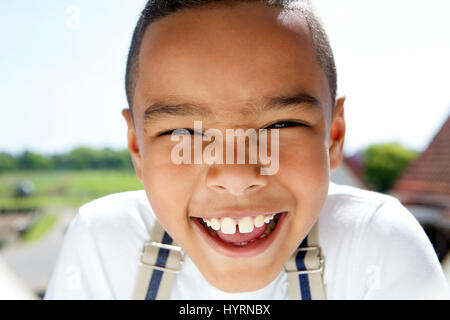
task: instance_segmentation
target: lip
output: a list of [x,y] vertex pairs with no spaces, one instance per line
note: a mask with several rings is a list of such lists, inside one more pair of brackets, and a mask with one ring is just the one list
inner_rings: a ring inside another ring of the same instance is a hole
[[196,218],[192,219],[195,225],[202,237],[208,244],[212,248],[217,252],[223,255],[233,258],[246,258],[258,255],[265,251],[268,247],[272,244],[279,234],[282,227],[283,227],[285,218],[288,212],[287,211],[283,212],[279,211],[275,212],[280,214],[278,221],[274,229],[269,235],[261,239],[258,239],[244,246],[238,246],[231,244],[225,242],[210,235],[206,229],[201,225],[200,221]]

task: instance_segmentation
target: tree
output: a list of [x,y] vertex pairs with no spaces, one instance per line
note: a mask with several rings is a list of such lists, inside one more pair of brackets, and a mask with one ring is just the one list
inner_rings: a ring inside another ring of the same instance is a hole
[[11,154],[5,153],[0,153],[0,172],[9,171],[15,170],[18,169],[18,164],[15,158]]
[[67,153],[52,155],[44,155],[28,151],[24,152],[18,156],[14,156],[7,153],[0,153],[0,172],[19,170],[35,170],[64,169],[71,170],[104,169],[132,169],[133,167],[130,155],[127,149],[115,151],[109,148],[99,149],[101,150],[85,147],[78,147]]
[[47,169],[51,169],[53,165],[52,160],[51,158],[40,154],[34,153],[30,151],[25,151],[18,157],[19,168],[25,170]]
[[370,146],[363,151],[363,170],[366,183],[376,191],[381,192],[387,192],[408,166],[417,156],[417,152],[413,150],[408,149],[397,143],[391,143],[389,144],[378,144]]
[[87,169],[132,169],[132,162],[128,150],[124,150],[116,151],[109,148],[105,148],[100,150],[84,147],[79,147],[65,154],[55,155],[53,157],[54,164],[56,169],[78,169],[82,170]]

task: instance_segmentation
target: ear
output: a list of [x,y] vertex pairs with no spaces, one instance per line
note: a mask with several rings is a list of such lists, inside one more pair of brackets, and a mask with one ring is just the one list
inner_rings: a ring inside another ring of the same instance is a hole
[[135,128],[134,123],[129,109],[122,110],[122,114],[126,121],[128,128],[128,133],[127,139],[128,143],[128,147],[134,167],[137,176],[140,181],[143,182],[142,173],[142,160],[139,146]]
[[333,113],[332,122],[330,132],[330,145],[329,149],[330,163],[330,170],[333,171],[339,166],[342,161],[343,156],[343,152],[345,133],[346,129],[344,115],[344,107],[345,97],[341,95],[336,101],[335,107]]

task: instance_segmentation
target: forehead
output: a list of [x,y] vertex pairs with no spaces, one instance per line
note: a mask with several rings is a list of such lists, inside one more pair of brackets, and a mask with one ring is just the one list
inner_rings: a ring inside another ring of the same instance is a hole
[[251,104],[263,103],[265,98],[282,94],[288,95],[292,93],[301,91],[314,97],[325,106],[329,106],[330,102],[327,80],[316,59],[309,30],[305,19],[294,12],[283,11],[281,8],[252,3],[243,3],[233,6],[218,6],[182,11],[159,20],[150,25],[144,36],[139,58],[139,68],[134,99],[135,114],[142,114],[147,106],[155,102],[194,103],[208,106],[217,114],[232,113]]

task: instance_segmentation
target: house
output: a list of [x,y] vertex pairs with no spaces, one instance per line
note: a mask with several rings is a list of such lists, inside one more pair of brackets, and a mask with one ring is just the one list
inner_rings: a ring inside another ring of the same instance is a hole
[[435,248],[439,258],[442,259],[450,249],[450,115],[444,124],[427,148],[405,171],[395,184],[391,192],[395,196],[410,210],[423,226]]
[[339,167],[331,172],[331,181],[338,184],[347,185],[364,189],[370,189],[363,181],[361,177],[362,173],[361,160],[360,155],[356,155],[351,157],[344,157]]

